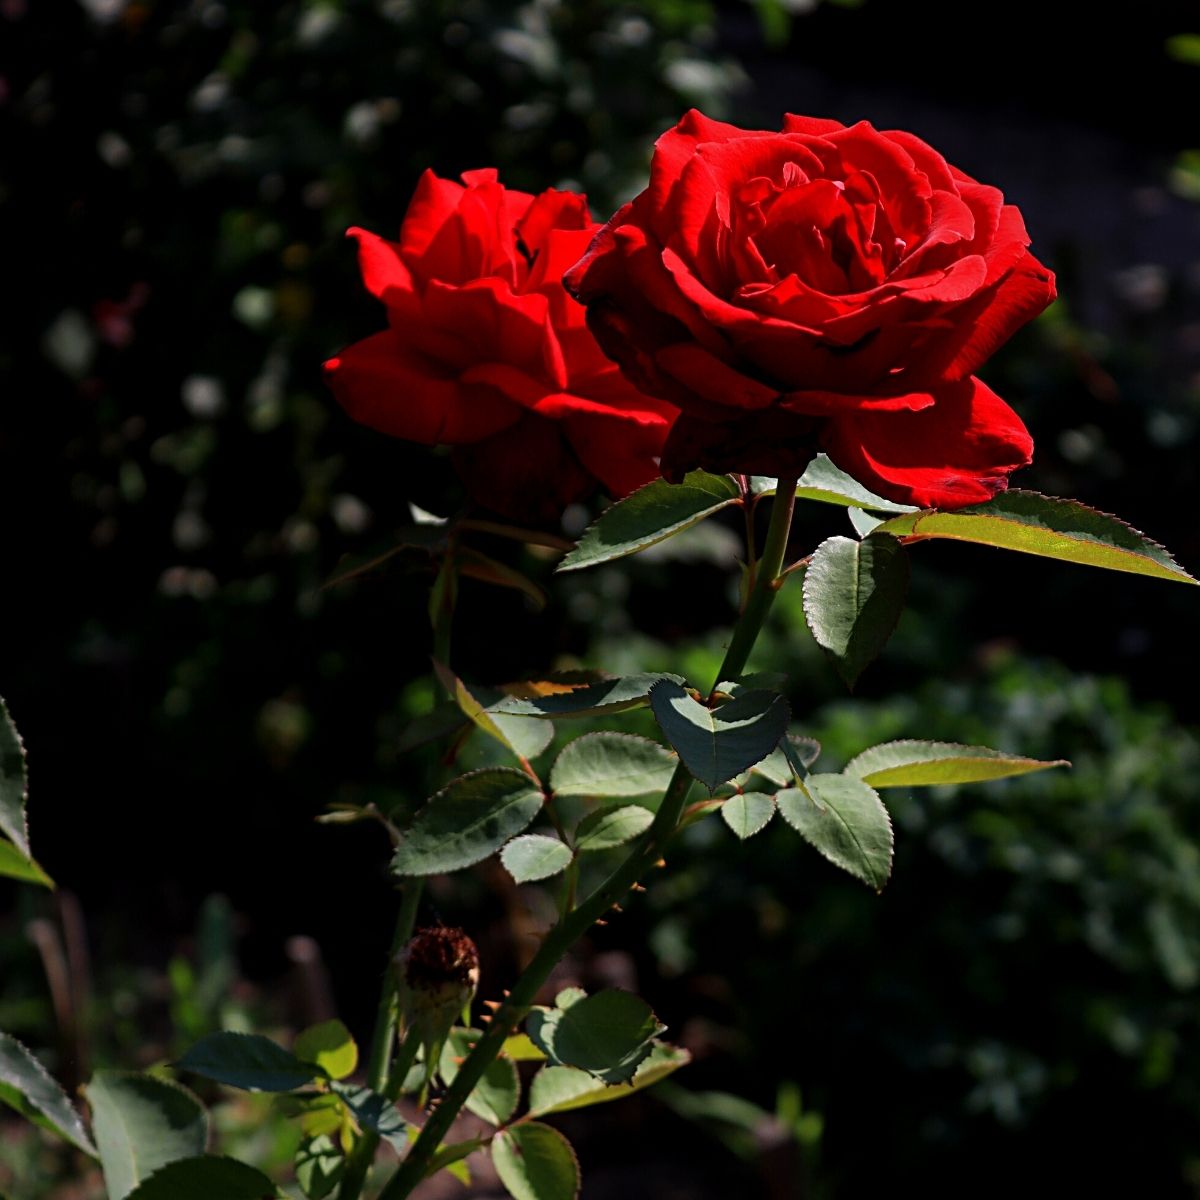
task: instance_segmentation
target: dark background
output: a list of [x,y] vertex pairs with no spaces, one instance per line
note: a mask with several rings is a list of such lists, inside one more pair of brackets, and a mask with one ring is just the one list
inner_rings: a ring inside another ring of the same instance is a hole
[[[332,1003],[365,1041],[392,908],[382,833],[313,823],[331,801],[418,802],[429,762],[399,755],[398,732],[427,703],[426,573],[418,558],[345,588],[321,590],[341,557],[385,542],[412,502],[446,514],[462,500],[447,459],[352,426],[321,387],[320,361],[382,320],[360,286],[345,226],[395,231],[418,173],[495,165],[513,187],[582,186],[600,217],[641,186],[652,140],[688,107],[766,128],[788,110],[911,129],[1021,206],[1038,254],[1058,271],[1061,302],[999,355],[984,375],[1027,419],[1038,461],[1017,482],[1116,512],[1200,568],[1200,535],[1192,513],[1200,391],[1200,197],[1194,98],[1200,69],[1167,51],[1166,39],[1200,27],[1189,5],[1145,2],[1085,23],[1044,4],[1011,3],[987,14],[926,0],[783,6],[660,0],[637,3],[36,3],[0,0],[0,248],[9,297],[0,331],[0,476],[6,569],[0,687],[29,746],[34,852],[81,907],[93,974],[70,1038],[56,1027],[28,923],[64,917],[47,897],[0,882],[0,1020],[69,1074],[84,1043],[93,1064],[144,1064],[221,1017],[211,996],[188,1017],[185,966],[205,963],[197,916],[206,897],[228,897],[236,959],[220,985],[264,1023],[294,1023]],[[831,769],[874,740],[931,735],[1074,759],[1076,770],[986,789],[896,798],[897,876],[877,900],[774,828],[741,847],[719,826],[698,836],[641,905],[596,937],[572,968],[589,979],[633,979],[698,1056],[679,1088],[744,1096],[769,1113],[795,1087],[822,1121],[739,1124],[714,1101],[646,1102],[641,1124],[581,1128],[586,1194],[857,1196],[884,1183],[998,1195],[1047,1159],[1081,1188],[1130,1182],[1163,1197],[1200,1193],[1196,989],[1200,979],[1200,848],[1194,594],[1190,590],[954,546],[920,547],[909,615],[852,707],[802,627],[797,597],[787,592],[760,658],[792,669],[794,709],[825,742]],[[718,539],[684,562],[666,555],[554,584],[542,616],[512,593],[465,586],[454,661],[469,678],[492,681],[567,661],[705,673],[732,613],[728,547]],[[519,952],[509,919],[539,898],[502,893],[491,875],[440,889],[435,902],[483,941],[497,987]],[[825,509],[800,521],[798,552],[845,521]],[[491,546],[548,583],[552,563]],[[318,988],[297,964],[316,945],[323,965]],[[762,1153],[796,1127],[802,1147]]]

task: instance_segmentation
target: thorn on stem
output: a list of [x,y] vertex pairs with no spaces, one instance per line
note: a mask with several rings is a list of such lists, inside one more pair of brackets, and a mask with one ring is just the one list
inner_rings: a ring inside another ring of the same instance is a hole
[[482,1002],[483,1006],[491,1010],[493,1013],[502,1006],[502,1002],[493,1000],[484,1000]]
[[631,885],[631,891],[642,893],[646,891],[646,888],[641,884],[636,882]]

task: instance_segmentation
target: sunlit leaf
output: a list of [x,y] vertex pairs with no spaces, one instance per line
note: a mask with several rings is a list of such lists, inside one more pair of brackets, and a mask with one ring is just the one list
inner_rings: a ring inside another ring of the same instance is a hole
[[650,1086],[690,1062],[691,1056],[686,1050],[656,1042],[629,1082],[617,1084],[599,1084],[593,1075],[573,1067],[546,1066],[535,1075],[530,1086],[529,1115],[540,1116],[618,1100]]
[[501,1181],[514,1200],[575,1200],[580,1190],[580,1174],[578,1161],[567,1139],[557,1130],[538,1122],[528,1122],[500,1132],[492,1143],[493,1162]]
[[99,1154],[109,1200],[122,1200],[158,1169],[177,1160],[203,1155],[208,1142],[208,1117],[199,1100],[180,1084],[133,1072],[102,1071],[96,1073],[84,1090],[92,1113],[93,1134]]
[[877,530],[912,542],[937,537],[970,542],[1076,563],[1192,584],[1198,581],[1181,568],[1165,549],[1119,519],[1071,500],[1049,497],[1032,491],[1009,490],[982,504],[950,512],[928,510],[890,519]]
[[543,806],[544,795],[525,773],[510,768],[489,768],[464,775],[433,796],[417,813],[393,859],[393,870],[400,876],[422,876],[456,871],[483,860],[528,826]]
[[972,783],[1020,775],[1071,764],[1065,760],[1046,761],[1008,754],[984,747],[918,740],[900,740],[876,746],[862,752],[848,763],[843,773],[863,780],[874,788]]
[[577,545],[559,564],[558,571],[567,571],[591,566],[634,553],[658,542],[739,501],[740,493],[731,478],[692,471],[678,484],[670,484],[661,479],[654,480],[611,506],[584,532]]
[[805,617],[816,641],[827,652],[846,683],[852,687],[866,665],[875,658],[891,635],[902,612],[910,574],[906,552],[897,539],[876,533],[861,541],[835,536],[820,544],[804,575],[803,592]]
[[517,884],[546,879],[560,873],[570,864],[572,857],[571,849],[558,838],[540,834],[528,834],[516,838],[503,847],[501,854],[501,862]]
[[560,753],[553,766],[550,777],[551,791],[561,796],[628,797],[652,795],[665,791],[677,762],[676,757],[658,743],[633,735],[608,731],[586,734],[569,743]]
[[839,774],[809,775],[803,786],[778,792],[775,800],[781,816],[827,859],[878,891],[882,889],[891,873],[893,837],[890,819],[877,793],[861,780]]
[[78,1113],[64,1091],[26,1047],[10,1035],[0,1032],[0,1100],[40,1125],[51,1130],[94,1158],[98,1153]]

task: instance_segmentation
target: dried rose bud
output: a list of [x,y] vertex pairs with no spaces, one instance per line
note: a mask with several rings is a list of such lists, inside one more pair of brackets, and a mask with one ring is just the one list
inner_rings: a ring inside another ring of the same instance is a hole
[[419,929],[395,957],[398,998],[406,1036],[416,1036],[424,1046],[430,1073],[436,1066],[437,1057],[449,1031],[464,1013],[473,998],[479,979],[479,960],[476,945],[461,929],[439,926]]

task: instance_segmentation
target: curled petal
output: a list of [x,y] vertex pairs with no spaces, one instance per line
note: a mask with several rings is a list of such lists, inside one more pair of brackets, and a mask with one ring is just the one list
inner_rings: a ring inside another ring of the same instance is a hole
[[985,501],[1006,488],[1010,472],[1031,462],[1033,442],[1017,414],[981,380],[971,378],[938,390],[935,404],[916,413],[849,412],[827,419],[821,434],[822,446],[837,465],[883,497],[918,506],[954,509]]
[[387,330],[355,343],[324,364],[325,377],[339,403],[354,420],[386,434],[429,445],[469,443],[490,437],[517,421],[522,409],[493,388],[466,385],[407,348],[393,331]]

